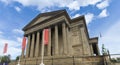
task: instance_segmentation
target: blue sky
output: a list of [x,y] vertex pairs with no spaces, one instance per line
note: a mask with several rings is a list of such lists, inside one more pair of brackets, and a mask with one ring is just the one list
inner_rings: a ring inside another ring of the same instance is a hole
[[36,16],[40,13],[47,12],[55,10],[64,9],[66,9],[71,18],[77,17],[83,15],[85,15],[87,25],[90,37],[95,37],[100,35],[101,33],[102,37],[100,38],[99,39],[99,47],[101,50],[101,45],[104,44],[107,49],[109,49],[111,54],[120,54],[120,16],[120,10],[119,6],[120,6],[119,2],[120,2],[119,0],[62,0],[64,1],[58,0],[0,0],[0,55],[2,55],[3,49],[5,43],[8,43],[8,50],[7,54],[11,54],[11,58],[14,59],[19,55],[21,54],[21,43],[24,32],[22,30],[23,27],[27,24]]

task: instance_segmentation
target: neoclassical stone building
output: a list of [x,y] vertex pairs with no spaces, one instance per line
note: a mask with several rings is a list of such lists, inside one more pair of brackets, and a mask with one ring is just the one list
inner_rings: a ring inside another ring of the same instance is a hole
[[[27,43],[26,52],[24,51],[22,51],[21,59],[20,64],[23,65],[39,65],[41,62],[41,49],[43,45],[42,42],[42,34],[43,29],[48,28],[49,30],[49,41],[48,45],[45,45],[44,50],[44,64],[47,65],[84,65],[103,65],[104,58],[102,57],[104,56],[100,56],[98,45],[98,37],[92,38],[89,37],[88,30],[86,25],[85,18],[84,16],[80,16],[76,18],[71,19],[66,11],[67,10],[59,10],[57,11],[42,13],[37,16],[28,24],[23,28],[25,38],[26,36],[27,38]],[[10,63],[10,65],[15,65],[11,63]]]

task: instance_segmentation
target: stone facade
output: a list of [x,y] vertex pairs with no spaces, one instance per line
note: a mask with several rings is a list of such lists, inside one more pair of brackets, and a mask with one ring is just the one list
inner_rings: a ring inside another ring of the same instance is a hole
[[[43,29],[49,28],[49,41],[48,45],[45,45],[44,50],[44,64],[47,65],[84,65],[103,65],[103,56],[100,56],[99,52],[98,43],[98,37],[93,38],[89,38],[88,30],[87,29],[84,16],[76,17],[78,18],[70,19],[70,18],[67,13],[66,10],[60,10],[56,11],[50,12],[40,14],[36,17],[27,25],[23,28],[25,38],[26,36],[28,41],[27,43],[26,50],[26,54],[23,50],[22,52],[20,64],[23,65],[37,65],[41,63],[41,49],[43,45],[42,42]],[[12,63],[9,64],[12,65]]]

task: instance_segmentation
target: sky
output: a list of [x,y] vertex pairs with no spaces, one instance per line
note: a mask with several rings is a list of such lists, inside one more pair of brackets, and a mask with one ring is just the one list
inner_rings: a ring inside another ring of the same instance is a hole
[[[90,38],[95,37],[99,37],[99,48],[101,53],[101,47],[103,43],[105,46],[105,48],[109,49],[111,55],[112,54],[120,54],[120,16],[120,7],[119,9],[120,4],[120,0],[0,0],[0,55],[3,56],[3,48],[5,43],[8,43],[8,50],[6,54],[10,54],[12,59],[14,59],[17,57],[15,56],[21,55],[21,50],[22,40],[24,33],[22,30],[22,28],[26,25],[39,14],[44,12],[48,12],[56,10],[65,9],[67,9],[66,10],[71,18],[74,18],[83,15],[85,15],[85,17],[87,25]],[[101,37],[98,36],[102,35],[101,36]]]

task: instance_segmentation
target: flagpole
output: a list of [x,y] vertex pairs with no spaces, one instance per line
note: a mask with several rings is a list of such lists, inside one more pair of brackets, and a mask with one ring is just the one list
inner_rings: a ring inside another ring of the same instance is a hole
[[42,34],[43,38],[42,41],[42,46],[41,57],[41,64],[39,65],[44,65],[43,61],[44,55],[44,29],[43,32],[43,36]]
[[0,63],[1,63],[3,52],[0,59]]
[[[20,65],[20,55],[18,61],[17,65]],[[22,51],[24,50],[23,48]],[[21,55],[22,55],[22,54],[21,53]]]
[[[101,43],[102,45],[101,39],[102,41],[102,35],[100,31],[99,33],[99,37],[98,35],[99,39],[98,43]],[[101,52],[103,51],[101,50],[100,50]],[[102,53],[101,53],[99,54],[104,54]],[[102,46],[101,45],[101,47],[102,47]]]
[[[3,52],[3,58],[5,54]],[[6,65],[4,63],[3,61],[3,65]]]
[[0,63],[1,63],[3,52],[0,59]]
[[[6,54],[7,56],[7,50],[8,44],[6,42],[4,47],[3,54],[3,58]],[[2,64],[5,65],[5,63]]]
[[0,64],[1,62],[1,57],[0,59]]

